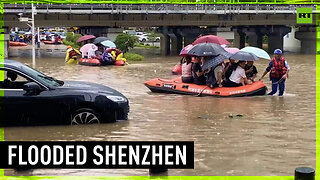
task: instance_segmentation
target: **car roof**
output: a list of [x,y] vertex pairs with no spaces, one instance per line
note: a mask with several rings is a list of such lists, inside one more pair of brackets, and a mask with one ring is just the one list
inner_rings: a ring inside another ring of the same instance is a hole
[[4,62],[1,62],[0,65],[4,65],[6,67],[10,67],[16,69],[21,69],[21,67],[25,66],[24,64],[17,61],[6,59],[4,59]]

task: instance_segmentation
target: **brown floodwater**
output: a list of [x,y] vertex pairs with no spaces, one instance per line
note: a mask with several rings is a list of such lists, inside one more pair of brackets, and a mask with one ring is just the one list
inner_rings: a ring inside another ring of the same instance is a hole
[[[130,101],[130,111],[129,120],[108,124],[85,126],[55,126],[33,127],[15,127],[5,128],[5,140],[13,140],[22,141],[26,140],[73,141],[150,141],[154,140],[177,141],[194,141],[195,148],[194,159],[194,169],[183,170],[177,169],[169,170],[168,175],[227,175],[251,175],[284,176],[293,175],[294,168],[302,166],[316,167],[316,71],[316,55],[308,55],[286,54],[285,57],[290,65],[291,69],[286,85],[285,97],[271,96],[231,98],[200,97],[182,95],[153,93],[142,84],[147,80],[158,77],[167,78],[178,77],[170,74],[171,67],[179,61],[179,57],[160,57],[157,49],[145,50],[137,50],[146,56],[143,62],[132,62],[128,65],[123,67],[112,66],[102,67],[93,67],[64,64],[64,49],[54,47],[38,52],[35,68],[50,76],[63,80],[72,80],[93,82],[107,85],[123,93]],[[140,169],[109,170],[85,169],[36,169],[38,170],[19,171],[7,170],[6,175],[51,175],[110,176],[148,175],[148,170]],[[16,48],[10,50],[13,59],[31,65],[30,50]],[[260,60],[255,63],[258,69],[260,77],[267,65],[268,60]],[[269,80],[266,76],[264,80],[270,90],[271,89]],[[230,114],[236,115],[241,113],[242,117],[229,118]]]

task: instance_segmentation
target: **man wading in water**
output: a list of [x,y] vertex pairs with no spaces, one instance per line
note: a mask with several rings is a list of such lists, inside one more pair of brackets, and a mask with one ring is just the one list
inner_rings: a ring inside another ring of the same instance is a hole
[[265,75],[269,72],[270,72],[270,79],[272,82],[272,91],[267,95],[272,95],[276,93],[279,85],[279,96],[283,96],[283,95],[285,88],[285,81],[288,76],[288,71],[289,73],[290,68],[287,62],[282,56],[282,52],[280,49],[276,49],[274,52],[275,55],[269,64],[259,81],[261,81]]

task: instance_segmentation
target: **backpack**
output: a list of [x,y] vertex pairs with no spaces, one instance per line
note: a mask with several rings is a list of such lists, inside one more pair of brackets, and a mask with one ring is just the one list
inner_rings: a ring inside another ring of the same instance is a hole
[[71,50],[69,53],[69,57],[71,58],[77,55],[76,51],[75,50]]
[[217,84],[217,80],[216,80],[214,72],[215,68],[211,68],[210,70],[206,75],[206,85],[210,87],[212,87],[216,85]]

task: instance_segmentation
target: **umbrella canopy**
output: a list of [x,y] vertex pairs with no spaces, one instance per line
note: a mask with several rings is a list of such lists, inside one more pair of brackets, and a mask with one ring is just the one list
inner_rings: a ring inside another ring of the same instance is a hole
[[205,35],[207,36],[202,36],[196,39],[192,44],[195,45],[201,43],[213,43],[221,45],[227,45],[231,43],[229,42],[225,39],[221,37],[213,35]]
[[240,51],[238,48],[223,48],[228,52],[234,54]]
[[259,59],[257,56],[251,53],[247,52],[240,51],[236,53],[229,58],[232,59],[242,61],[255,61]]
[[186,46],[181,50],[179,55],[182,56],[187,56],[188,54],[188,52],[193,46],[194,45],[190,44]]
[[210,56],[225,55],[226,57],[230,57],[232,54],[229,53],[225,50],[220,45],[212,43],[201,43],[194,46],[188,51],[188,55],[199,56]]
[[92,46],[94,48],[94,50],[98,50],[98,47],[95,45],[91,43],[87,43],[89,44],[86,44],[80,48],[80,51],[83,53],[87,53]]
[[247,52],[251,53],[257,56],[257,57],[266,59],[271,60],[271,59],[268,53],[262,49],[254,47],[252,47],[248,46],[248,47],[243,48],[239,51]]
[[79,42],[86,41],[87,40],[97,38],[93,35],[85,35],[81,37],[76,41]]
[[115,43],[109,40],[105,40],[107,41],[103,41],[99,44],[101,44],[106,47],[112,48],[116,48],[116,47]]
[[93,42],[94,44],[98,44],[104,41],[108,40],[108,38],[104,37],[97,37]]
[[226,59],[227,59],[229,58],[223,55],[217,55],[219,56],[215,56],[208,58],[210,59],[206,59],[202,67],[203,70],[206,70],[212,68],[210,67],[214,67],[221,63]]

